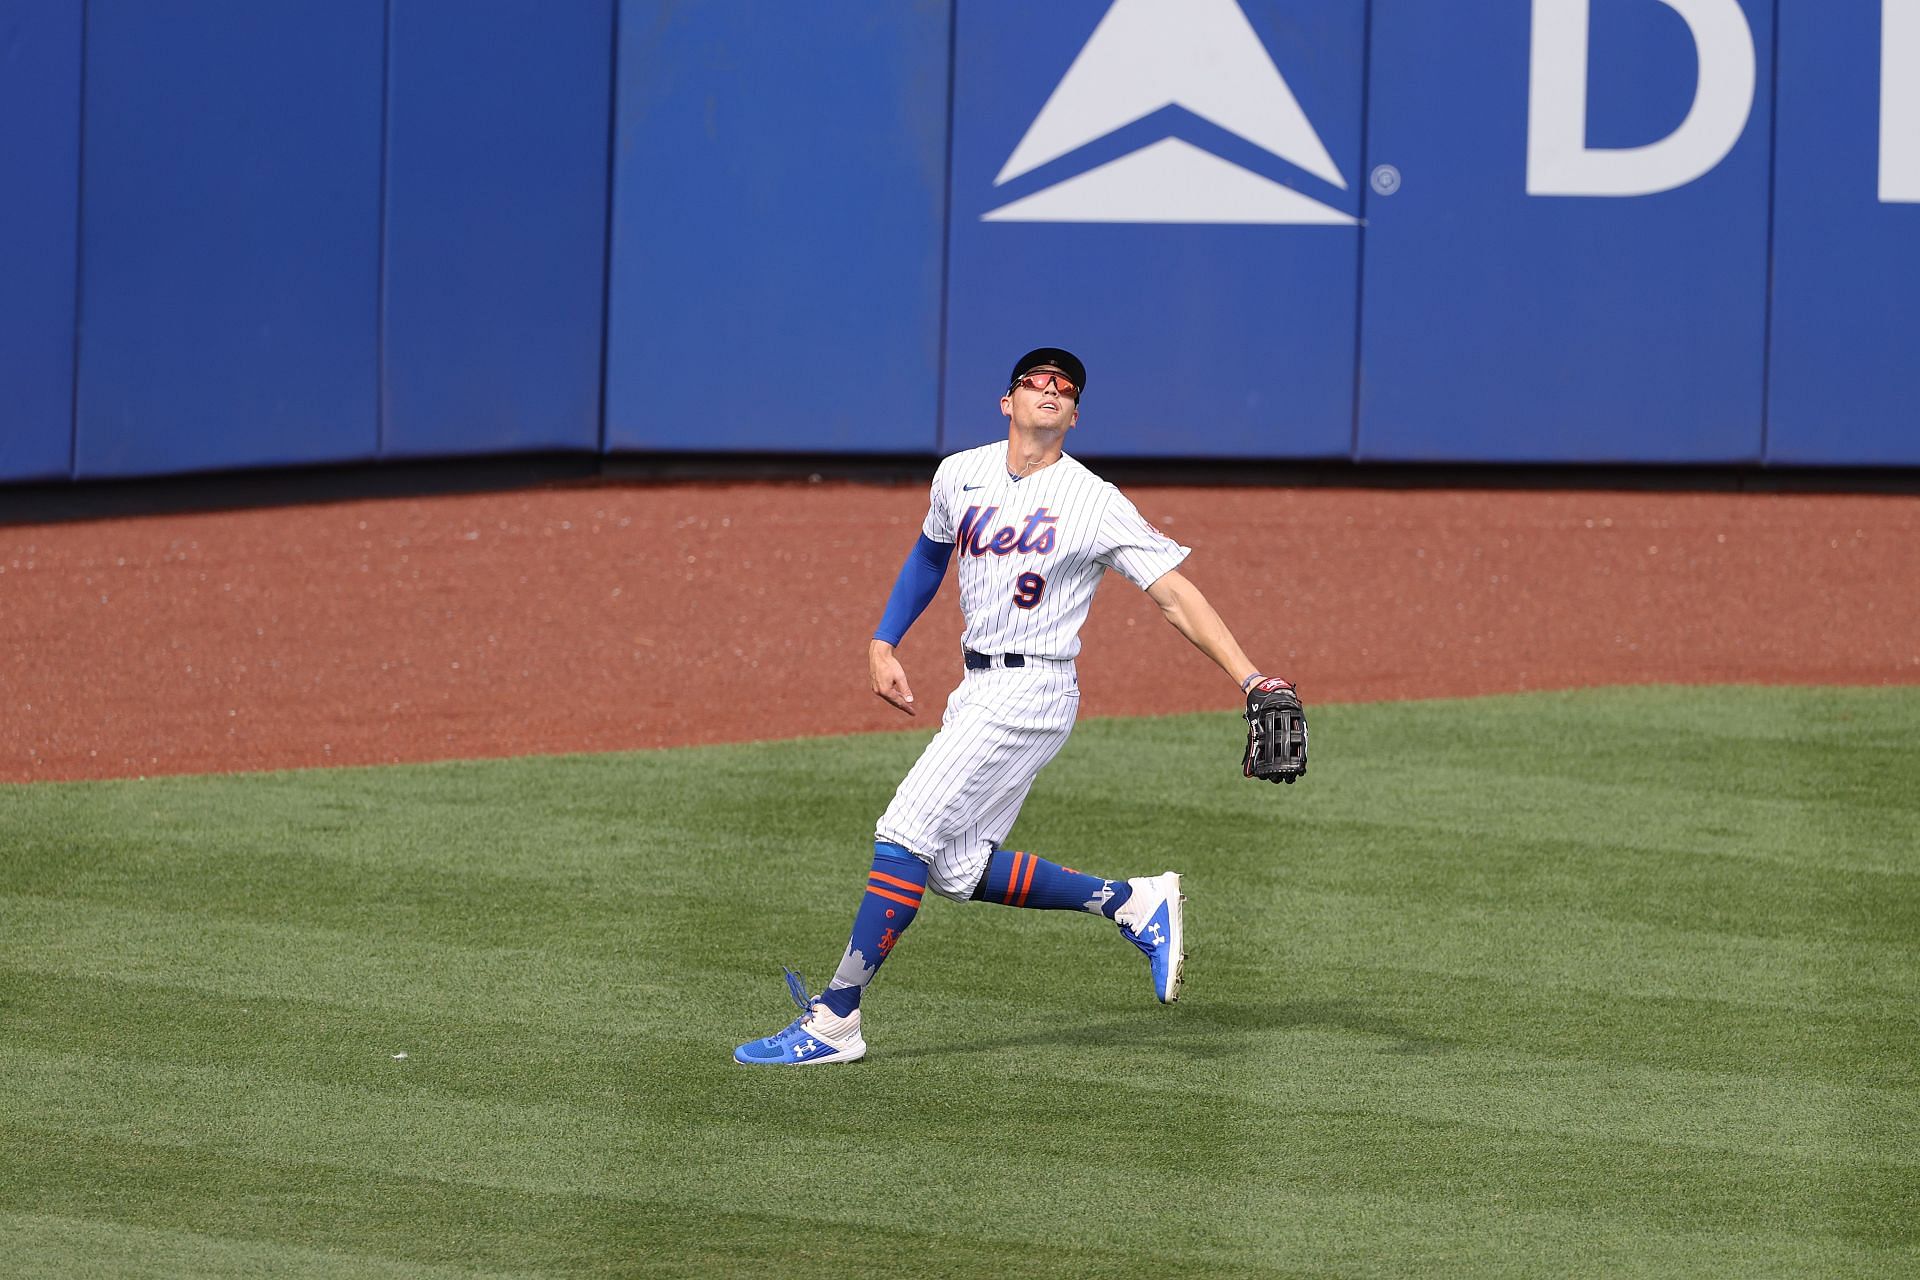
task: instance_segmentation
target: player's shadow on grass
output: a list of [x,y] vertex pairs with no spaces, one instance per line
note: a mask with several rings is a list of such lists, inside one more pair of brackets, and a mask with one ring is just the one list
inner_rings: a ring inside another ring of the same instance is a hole
[[888,1059],[939,1057],[1027,1047],[1125,1048],[1133,1052],[1149,1046],[1173,1050],[1197,1059],[1223,1059],[1254,1053],[1265,1035],[1314,1027],[1356,1033],[1378,1040],[1377,1052],[1408,1055],[1437,1055],[1452,1051],[1453,1042],[1416,1031],[1397,1020],[1370,1012],[1351,1000],[1308,1000],[1266,1004],[1193,1002],[1165,1011],[1142,1009],[1138,1013],[1079,1022],[1061,1022],[1042,1030],[1006,1036],[888,1051]]

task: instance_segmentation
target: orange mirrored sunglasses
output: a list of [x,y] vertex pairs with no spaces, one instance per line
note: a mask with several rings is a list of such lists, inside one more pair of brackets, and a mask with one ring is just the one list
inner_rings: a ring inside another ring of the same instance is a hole
[[1039,372],[1024,375],[1015,381],[1014,386],[1024,386],[1037,392],[1044,392],[1049,382],[1053,383],[1059,394],[1072,398],[1077,398],[1078,386],[1064,374],[1049,372]]

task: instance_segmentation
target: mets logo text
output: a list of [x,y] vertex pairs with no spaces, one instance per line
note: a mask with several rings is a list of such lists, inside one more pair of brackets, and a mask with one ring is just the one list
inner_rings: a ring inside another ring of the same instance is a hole
[[1026,554],[1047,554],[1055,550],[1057,517],[1045,506],[1026,516],[1022,528],[1004,524],[989,536],[986,531],[998,518],[1001,509],[995,505],[982,508],[978,506],[969,508],[958,525],[958,544],[963,554],[982,557],[988,554],[1003,556],[1016,552]]

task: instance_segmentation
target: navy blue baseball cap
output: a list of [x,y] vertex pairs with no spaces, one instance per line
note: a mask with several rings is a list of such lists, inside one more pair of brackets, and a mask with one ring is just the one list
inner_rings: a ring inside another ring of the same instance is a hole
[[1009,388],[1019,381],[1021,377],[1037,367],[1051,366],[1063,371],[1083,393],[1086,385],[1086,372],[1084,364],[1070,352],[1059,348],[1043,347],[1029,352],[1016,363],[1008,381]]

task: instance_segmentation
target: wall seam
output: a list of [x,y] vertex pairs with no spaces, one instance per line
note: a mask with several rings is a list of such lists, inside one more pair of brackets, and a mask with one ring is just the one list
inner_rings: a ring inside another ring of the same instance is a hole
[[1368,195],[1370,188],[1370,84],[1372,53],[1372,27],[1374,0],[1367,0],[1363,10],[1363,32],[1361,82],[1360,161],[1356,184],[1359,195],[1357,236],[1351,422],[1348,461],[1359,461],[1360,447],[1364,308],[1365,300],[1366,239],[1368,226]]
[[69,447],[67,473],[69,481],[78,480],[77,461],[79,433],[82,341],[85,202],[85,180],[88,35],[92,0],[85,0],[81,7],[80,25],[76,154],[74,228],[73,326],[70,355]]
[[949,351],[950,273],[953,209],[955,194],[954,159],[954,129],[957,65],[957,29],[960,0],[950,0],[948,7],[946,110],[946,131],[944,166],[945,188],[942,204],[941,257],[936,373],[935,430],[935,454],[942,456],[947,452],[945,414]]
[[615,184],[617,159],[620,38],[622,0],[611,0],[606,159],[605,168],[606,187],[603,203],[602,282],[596,453],[603,458],[608,452],[608,386],[610,369],[612,276],[615,220]]
[[375,333],[376,337],[376,458],[384,459],[387,455],[386,427],[388,414],[387,315],[389,304],[388,251],[390,219],[388,198],[390,186],[391,144],[391,55],[393,39],[392,0],[384,0],[381,87],[381,130],[378,202],[378,229]]
[[1773,0],[1770,39],[1770,79],[1765,283],[1763,303],[1763,342],[1762,346],[1760,447],[1757,464],[1763,467],[1768,464],[1770,448],[1773,336],[1773,324],[1775,305],[1775,233],[1777,200],[1778,136],[1781,34],[1780,25],[1780,0]]

